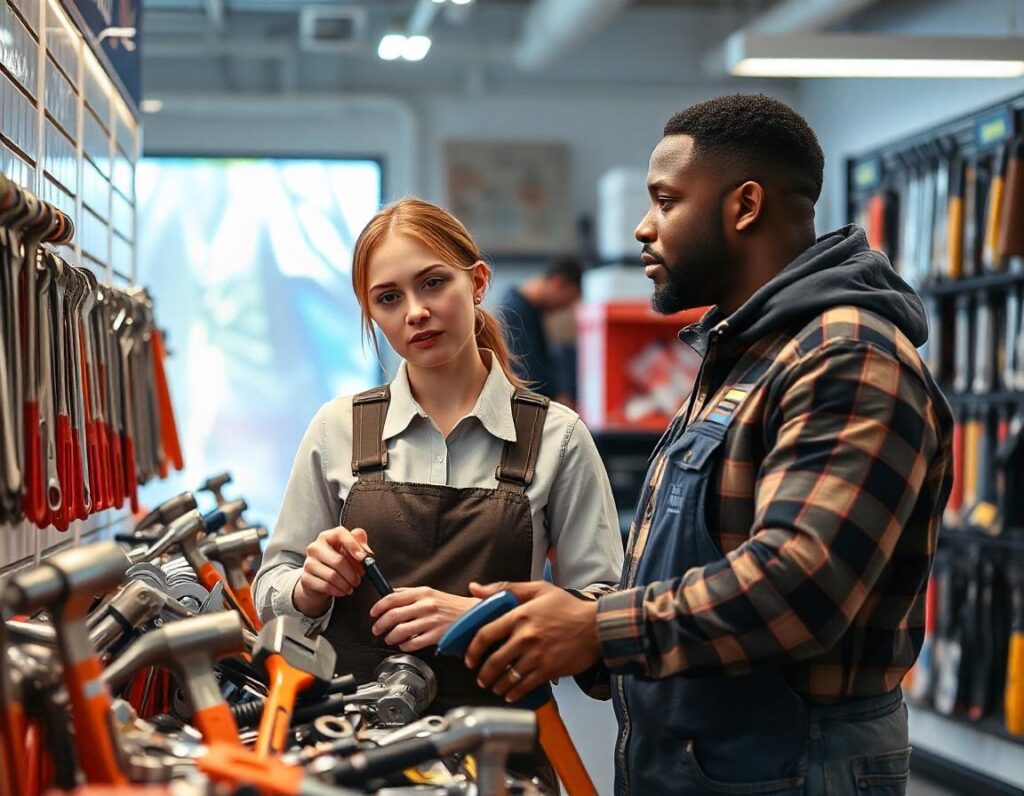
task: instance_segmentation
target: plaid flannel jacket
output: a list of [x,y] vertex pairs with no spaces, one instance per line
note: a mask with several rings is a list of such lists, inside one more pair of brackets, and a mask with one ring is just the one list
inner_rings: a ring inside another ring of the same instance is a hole
[[[729,352],[727,338],[716,344],[717,327],[691,400],[673,423],[655,454],[651,479],[631,529],[621,590],[599,599],[598,622],[604,660],[612,673],[658,678],[679,674],[701,675],[742,674],[756,666],[785,665],[791,687],[810,701],[830,702],[885,693],[895,688],[916,659],[924,636],[925,590],[941,516],[951,486],[951,411],[910,341],[889,321],[854,306],[829,309],[805,327],[771,335],[743,351]],[[706,417],[736,397],[739,384],[746,393],[735,412],[709,488],[707,525],[725,557],[709,565],[681,572],[676,579],[630,588],[637,561],[643,555],[664,464],[663,451],[693,419]]]

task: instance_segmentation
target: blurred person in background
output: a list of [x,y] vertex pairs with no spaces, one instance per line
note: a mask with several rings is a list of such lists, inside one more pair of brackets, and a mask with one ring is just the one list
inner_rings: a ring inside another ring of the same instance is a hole
[[505,329],[506,341],[515,361],[514,368],[517,375],[535,392],[556,400],[573,400],[574,380],[565,380],[561,375],[561,354],[553,349],[545,327],[546,317],[574,306],[581,298],[582,265],[575,257],[564,256],[555,260],[540,274],[529,279],[519,287],[511,288],[504,298],[499,310]]
[[[310,633],[320,629],[336,648],[341,669],[368,683],[382,659],[399,652],[422,656],[438,676],[439,692],[430,712],[441,713],[458,706],[504,703],[479,685],[459,659],[434,657],[434,647],[455,618],[479,601],[468,592],[470,581],[540,579],[549,553],[554,553],[553,581],[581,600],[594,601],[618,581],[624,556],[610,483],[589,431],[573,410],[524,389],[508,352],[499,320],[481,307],[492,274],[464,225],[443,209],[418,199],[405,199],[380,211],[361,233],[354,251],[352,279],[369,339],[375,325],[403,361],[390,385],[327,402],[312,420],[296,456],[280,514],[254,585],[260,616],[300,616]],[[540,751],[511,762],[511,770],[555,784],[553,772]],[[397,591],[382,599],[363,577],[366,554],[372,553]],[[521,675],[510,665],[503,675],[515,683]]]

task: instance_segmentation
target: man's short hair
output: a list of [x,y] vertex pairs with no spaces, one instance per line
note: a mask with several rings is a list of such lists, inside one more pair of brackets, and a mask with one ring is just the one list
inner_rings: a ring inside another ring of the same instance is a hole
[[559,276],[565,279],[569,283],[577,287],[581,287],[583,267],[581,262],[575,257],[567,255],[559,257],[550,263],[544,272],[546,277],[552,277]]
[[772,174],[784,180],[790,190],[815,202],[820,196],[823,180],[824,156],[815,134],[805,119],[786,104],[762,94],[747,95],[737,94],[718,97],[692,106],[675,114],[665,125],[664,135],[687,135],[693,138],[696,157],[711,155],[730,158],[746,167],[770,168]]

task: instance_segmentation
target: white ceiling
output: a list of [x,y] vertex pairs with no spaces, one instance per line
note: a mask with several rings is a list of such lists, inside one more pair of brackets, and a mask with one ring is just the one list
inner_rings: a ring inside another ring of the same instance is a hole
[[[622,90],[642,92],[699,83],[707,79],[701,68],[701,57],[733,32],[780,6],[795,7],[802,16],[816,7],[830,11],[843,27],[870,28],[872,17],[923,6],[922,0],[886,0],[873,16],[870,0],[612,0],[477,0],[465,7],[444,6],[429,25],[434,47],[423,63],[383,62],[375,54],[380,37],[390,28],[407,26],[418,0],[144,0],[143,77],[145,95],[229,92],[233,94],[369,92],[406,96],[432,92],[548,92]],[[300,13],[303,8],[360,10],[367,22],[362,36],[344,53],[306,52],[300,45]],[[541,67],[524,70],[516,56],[532,32],[525,23],[537,5],[556,3],[577,6],[579,31],[564,30],[561,38],[542,28],[547,50]],[[945,0],[927,0],[927,6],[941,5]]]

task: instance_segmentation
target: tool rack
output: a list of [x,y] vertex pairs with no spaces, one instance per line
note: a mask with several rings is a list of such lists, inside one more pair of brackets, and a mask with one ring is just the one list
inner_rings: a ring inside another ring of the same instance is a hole
[[[1007,186],[1007,162],[1024,132],[1024,95],[1019,95],[846,160],[847,215],[866,229],[872,246],[888,253],[895,267],[920,294],[928,310],[931,339],[921,352],[947,397],[957,420],[953,492],[938,542],[936,572],[967,560],[992,562],[996,576],[1010,581],[1013,568],[1024,563],[1024,524],[1018,508],[1024,460],[1015,454],[1022,432],[1018,421],[1024,421],[1024,365],[1017,342],[1024,339],[1024,259],[1012,237],[1024,220],[1018,189]],[[964,702],[958,687],[956,705],[937,710],[934,683],[922,699],[910,701],[914,769],[932,773],[959,791],[977,793],[1020,793],[1024,780],[1024,734],[1008,730],[1003,698]],[[948,617],[974,609],[969,593],[957,591],[952,610],[938,598],[929,604],[928,631],[936,631]],[[990,603],[976,603],[1009,611],[1013,611],[1011,587]],[[968,634],[963,640],[967,655],[978,654],[973,644],[980,636]],[[915,670],[903,685],[908,695],[914,693]],[[972,585],[968,577],[968,589],[988,587],[980,574]]]
[[[57,0],[0,0],[0,61],[0,173],[45,202],[62,211],[73,221],[76,232],[72,244],[55,249],[69,263],[89,269],[103,283],[126,289],[134,285],[136,246],[135,166],[140,152],[140,124],[135,103],[122,92],[112,69],[89,35],[82,32],[76,16]],[[124,524],[127,514],[121,510],[109,510],[73,524],[68,533],[36,528],[27,523],[0,526],[0,576],[36,564],[45,556],[89,538],[105,535]]]

